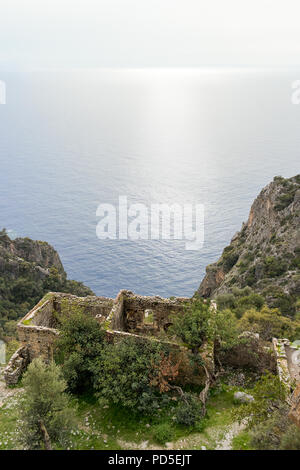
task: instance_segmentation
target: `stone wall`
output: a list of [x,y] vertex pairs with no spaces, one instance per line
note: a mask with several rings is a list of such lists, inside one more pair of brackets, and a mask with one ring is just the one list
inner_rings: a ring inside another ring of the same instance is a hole
[[37,357],[41,356],[48,362],[52,360],[53,356],[53,344],[59,333],[56,329],[39,326],[22,325],[18,325],[18,334],[19,340],[23,347],[27,347],[30,361]]
[[162,330],[167,328],[170,323],[170,316],[175,313],[182,312],[185,304],[189,299],[185,298],[164,299],[158,296],[139,296],[127,290],[121,290],[115,300],[110,298],[91,296],[81,298],[70,294],[58,293],[49,293],[18,323],[17,327],[19,340],[22,346],[27,352],[29,362],[41,355],[48,363],[53,357],[53,344],[59,334],[59,318],[60,314],[68,315],[80,311],[97,319],[101,323],[105,323],[108,339],[113,340],[127,336],[138,338],[143,341],[147,340],[147,335],[152,338]]
[[14,353],[4,371],[4,378],[7,385],[16,385],[18,382],[21,376],[26,369],[30,361],[29,358],[28,350],[26,347],[22,346]]
[[59,314],[63,311],[64,314],[70,314],[75,312],[79,310],[86,314],[90,315],[96,318],[100,321],[105,320],[109,315],[114,304],[114,300],[110,298],[92,296],[82,297],[78,297],[74,295],[68,294],[59,293],[55,293],[53,301],[53,307],[55,311]]
[[[144,296],[136,295],[130,291],[122,290],[119,295],[122,299],[122,311],[123,319],[120,323],[123,331],[145,335],[149,334],[153,335],[157,334],[162,330],[166,330],[169,326],[171,321],[170,318],[172,314],[183,312],[184,306],[190,300],[187,298],[180,298],[168,299],[157,296]],[[147,321],[147,318],[151,319],[151,321]]]
[[40,302],[18,323],[17,328],[19,340],[22,346],[27,348],[30,362],[37,357],[42,356],[47,362],[53,359],[53,344],[59,333],[59,314],[63,312],[65,314],[71,314],[79,310],[96,318],[100,322],[104,321],[108,316],[114,303],[113,299],[92,296],[81,298],[70,294],[54,293],[50,293]]
[[[142,335],[149,334],[154,335],[169,325],[171,314],[183,311],[184,304],[188,299],[183,298],[165,299],[157,296],[153,297],[139,296],[129,291],[121,290],[115,300],[109,298],[92,296],[84,297],[77,297],[71,294],[57,293],[50,293],[31,310],[18,324],[18,334],[21,345],[28,348],[30,360],[42,355],[49,362],[53,356],[53,343],[59,333],[59,318],[60,314],[68,315],[80,311],[97,319],[100,323],[105,322],[106,328],[111,331],[127,332]],[[151,324],[144,322],[148,311],[154,318]]]
[[[275,354],[277,366],[277,371],[280,379],[287,387],[289,393],[287,401],[290,406],[289,416],[290,420],[300,428],[300,373],[299,354],[299,350],[291,345],[289,339],[279,339],[273,338],[273,346]],[[296,353],[298,357],[294,357]]]
[[291,401],[291,408],[289,413],[289,417],[294,424],[296,424],[300,429],[300,382],[293,394]]
[[124,295],[122,290],[118,295],[114,303],[114,305],[108,317],[108,319],[110,324],[110,328],[113,330],[121,331],[125,331],[125,325],[124,304]]
[[278,375],[281,381],[289,388],[291,387],[291,379],[288,366],[286,353],[285,348],[285,342],[289,340],[285,340],[274,338],[273,338],[272,342],[275,355],[277,370]]
[[42,326],[52,328],[56,326],[56,322],[54,317],[53,314],[53,299],[50,299],[45,301],[42,305],[32,312],[31,316],[26,320],[28,320],[32,319],[31,324],[35,325],[36,326]]
[[291,345],[289,339],[281,339],[273,338],[272,342],[277,366],[277,370],[280,380],[287,385],[290,390],[293,388],[293,384],[300,382],[300,366],[298,362],[292,359],[294,355],[298,350]]

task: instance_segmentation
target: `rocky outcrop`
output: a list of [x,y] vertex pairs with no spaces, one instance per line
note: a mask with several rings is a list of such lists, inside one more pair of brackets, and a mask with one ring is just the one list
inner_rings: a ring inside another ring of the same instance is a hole
[[52,246],[45,242],[32,240],[28,238],[19,238],[12,240],[9,238],[5,231],[0,231],[0,276],[4,274],[7,277],[15,279],[21,276],[27,276],[31,275],[32,278],[37,280],[45,278],[49,273],[49,268],[56,268],[59,274],[65,276],[65,272],[59,256],[55,249]]
[[286,309],[295,308],[289,302],[295,303],[300,293],[300,233],[299,229],[300,221],[300,175],[287,179],[275,177],[273,181],[263,189],[252,205],[247,222],[243,224],[241,231],[234,235],[229,246],[225,248],[219,260],[215,263],[207,267],[205,276],[197,292],[202,297],[215,297],[220,294],[227,293],[234,287],[242,288],[248,286],[259,292],[264,294],[270,306],[277,306],[286,304]]
[[0,231],[0,282],[1,286],[0,293],[0,337],[5,339],[13,336],[13,326],[11,320],[14,321],[23,316],[26,311],[34,306],[41,297],[46,293],[50,291],[58,291],[70,293],[81,296],[92,295],[92,291],[80,282],[68,280],[59,256],[55,249],[46,242],[32,240],[28,238],[19,238],[11,240],[4,229]]

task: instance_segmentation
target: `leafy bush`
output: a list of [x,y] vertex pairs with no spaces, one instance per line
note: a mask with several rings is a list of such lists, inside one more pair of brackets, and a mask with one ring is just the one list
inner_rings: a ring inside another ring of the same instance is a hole
[[220,348],[227,349],[237,343],[238,339],[237,322],[232,312],[228,310],[214,312],[210,309],[210,305],[202,300],[196,300],[189,304],[184,312],[173,316],[172,319],[173,323],[169,330],[171,334],[173,333],[178,338],[188,347],[193,351],[194,358],[198,357],[197,363],[201,366],[201,359],[199,355],[199,348],[206,342],[217,343]]
[[32,449],[41,449],[49,447],[54,443],[62,446],[66,446],[69,435],[74,423],[74,411],[70,406],[69,397],[65,392],[67,385],[62,376],[60,368],[53,363],[46,365],[40,358],[34,360],[29,366],[23,378],[23,384],[25,391],[21,401],[20,410],[20,419],[22,423],[19,430],[21,443],[27,448]]
[[258,450],[275,450],[279,449],[283,433],[285,432],[289,424],[289,421],[287,416],[288,408],[285,404],[280,405],[278,410],[274,411],[267,419],[254,426],[250,433],[251,440],[250,441],[252,447]]
[[56,343],[55,353],[57,362],[61,364],[64,376],[68,384],[70,390],[80,392],[93,388],[95,379],[94,375],[95,361],[101,355],[105,333],[100,324],[92,317],[83,313],[80,308],[73,308],[73,311],[67,316],[62,315],[58,316],[60,323],[60,334]]
[[300,256],[299,251],[293,258],[291,262],[290,267],[291,270],[295,270],[300,269]]
[[45,293],[50,291],[55,292],[60,292],[71,293],[78,296],[84,296],[93,295],[93,292],[81,282],[66,279],[65,273],[59,272],[57,268],[51,267],[49,271],[49,275],[44,279],[42,288]]
[[231,252],[223,256],[223,265],[225,272],[229,272],[231,269],[237,262],[239,258],[239,254],[234,252]]
[[278,309],[271,309],[265,306],[259,311],[252,309],[245,312],[239,323],[239,329],[242,331],[251,331],[259,334],[262,339],[270,340],[274,337],[283,337],[291,339],[291,340],[296,339],[300,332],[300,322],[291,320],[291,319],[283,316]]
[[234,288],[232,289],[232,293],[225,294],[217,296],[217,305],[220,310],[229,309],[234,312],[237,318],[240,318],[244,312],[252,308],[260,310],[263,306],[265,301],[263,296],[252,291],[250,287],[245,287],[244,289]]
[[280,445],[280,449],[285,450],[300,450],[300,429],[294,425],[290,425],[287,430],[283,435],[281,439]]
[[251,445],[258,450],[300,450],[300,429],[291,423],[288,417],[289,408],[287,404],[281,403],[276,411],[269,414],[269,417],[255,426],[250,432],[251,440]]
[[229,310],[225,310],[220,312],[217,311],[213,316],[214,332],[214,339],[215,347],[218,347],[219,350],[225,351],[231,348],[236,345],[240,342],[238,336],[239,332],[237,327],[237,323],[235,315]]
[[154,440],[160,444],[164,444],[169,441],[171,441],[174,437],[174,432],[170,424],[168,423],[162,423],[153,427],[153,436]]
[[265,273],[267,277],[277,277],[283,274],[287,271],[288,267],[288,263],[280,258],[277,258],[273,256],[268,256],[270,257],[266,257],[264,261],[264,265]]
[[157,373],[157,368],[161,362],[163,355],[168,355],[167,347],[155,341],[144,342],[128,338],[120,340],[117,344],[112,344],[106,343],[98,358],[94,361],[95,379],[95,384],[99,397],[115,404],[129,408],[136,413],[155,413],[159,407],[163,406],[170,402],[167,393],[160,393],[158,386],[152,385],[153,379]]
[[272,306],[279,309],[282,314],[288,316],[293,316],[296,312],[295,299],[290,295],[285,293],[278,290],[274,297],[275,297],[274,301],[272,302]]
[[280,211],[284,209],[290,205],[293,201],[297,190],[297,186],[291,185],[289,186],[288,186],[284,193],[279,195],[277,198],[275,208],[276,210]]
[[203,404],[197,398],[190,394],[185,394],[185,400],[181,400],[181,401],[177,407],[175,412],[176,422],[179,424],[190,427],[195,425],[198,421],[198,424],[203,418]]
[[172,324],[169,329],[168,332],[175,335],[178,338],[185,344],[196,353],[205,341],[213,339],[215,330],[212,318],[213,318],[209,303],[206,303],[202,300],[196,300],[189,304],[188,304],[184,312],[172,317]]
[[240,406],[233,411],[233,415],[241,421],[242,419],[247,418],[250,425],[256,425],[263,422],[269,418],[271,413],[279,409],[285,401],[287,393],[286,386],[282,383],[277,375],[276,376],[268,372],[259,379],[255,384],[250,393],[254,397],[253,401],[244,404]]
[[16,303],[20,303],[24,301],[29,298],[36,298],[39,294],[39,290],[37,286],[36,282],[23,278],[19,278],[14,282],[12,283],[11,290],[11,295],[14,299]]
[[235,309],[236,305],[236,297],[231,293],[226,293],[228,294],[223,294],[218,296],[216,300],[217,301],[217,305],[219,310],[230,309],[232,310]]

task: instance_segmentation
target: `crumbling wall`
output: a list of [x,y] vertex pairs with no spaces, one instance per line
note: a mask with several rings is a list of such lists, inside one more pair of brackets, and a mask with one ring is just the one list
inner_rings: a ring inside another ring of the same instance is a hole
[[28,349],[29,359],[31,361],[35,358],[41,356],[48,362],[53,359],[53,344],[57,337],[59,333],[56,329],[39,326],[23,325],[18,324],[18,334],[19,340],[22,345]]
[[291,401],[291,408],[289,413],[289,417],[300,429],[300,382],[293,394]]
[[68,294],[59,293],[55,293],[53,303],[53,307],[55,311],[59,313],[70,314],[76,311],[81,311],[86,314],[92,316],[96,318],[100,321],[104,321],[109,315],[114,304],[114,300],[110,298],[102,297],[91,296],[83,297],[78,297],[74,295]]
[[[185,305],[189,299],[185,298],[180,298],[168,299],[157,296],[142,296],[136,295],[130,291],[121,291],[123,297],[124,309],[123,307],[124,323],[124,330],[132,333],[143,334],[149,333],[153,335],[157,334],[161,330],[167,329],[170,324],[170,319],[171,315],[183,312]],[[145,321],[147,313],[152,316],[153,320],[150,324]]]
[[[18,324],[18,333],[20,344],[28,351],[28,360],[31,361],[35,358],[41,356],[48,362],[52,360],[54,343],[59,333],[59,315],[63,313],[68,315],[80,311],[97,319],[100,323],[104,323],[107,336],[111,342],[128,336],[139,341],[155,340],[152,337],[170,325],[170,315],[183,311],[185,304],[189,299],[185,298],[164,299],[158,296],[149,297],[136,295],[130,291],[122,290],[115,300],[109,298],[89,296],[82,298],[70,294],[58,293],[51,293],[25,316]],[[188,361],[181,360],[180,373],[182,377],[187,377]],[[183,356],[183,349],[175,343],[173,349]],[[148,315],[152,317],[150,322],[145,321]],[[195,379],[190,380],[195,383]]]
[[32,316],[26,319],[29,321],[31,317],[32,319],[31,324],[33,325],[46,327],[53,328],[56,326],[56,321],[53,315],[53,299],[47,299],[41,306],[34,310],[33,309]]
[[288,341],[285,345],[285,349],[287,360],[288,367],[290,375],[292,380],[296,382],[300,382],[300,350],[296,347],[295,347],[289,342]]
[[124,295],[122,290],[118,295],[116,299],[113,307],[108,317],[108,319],[110,322],[110,327],[112,330],[121,331],[125,331],[125,325],[124,304]]
[[41,356],[48,362],[53,359],[53,345],[59,333],[58,329],[59,325],[59,313],[72,314],[79,309],[88,315],[94,316],[99,322],[103,321],[108,317],[113,305],[113,299],[101,297],[77,297],[71,294],[55,293],[49,293],[43,303],[39,302],[18,324],[17,328],[19,340],[23,347],[27,348],[30,362],[37,357]]
[[226,350],[222,350],[218,344],[216,347],[215,354],[222,364],[228,366],[236,368],[248,368],[256,371],[262,373],[267,370],[272,373],[276,373],[276,364],[273,351],[271,347],[267,347],[263,341],[259,339],[259,336],[250,332],[244,332],[239,337],[240,341],[230,348]]
[[294,355],[298,353],[298,349],[293,347],[288,339],[281,339],[273,338],[272,342],[276,360],[277,367],[277,371],[280,379],[290,390],[292,390],[294,382],[300,382],[300,368],[298,356]]
[[30,361],[29,359],[29,355],[27,347],[21,346],[12,356],[7,366],[4,371],[4,378],[7,385],[16,385],[18,382],[21,376],[26,369]]

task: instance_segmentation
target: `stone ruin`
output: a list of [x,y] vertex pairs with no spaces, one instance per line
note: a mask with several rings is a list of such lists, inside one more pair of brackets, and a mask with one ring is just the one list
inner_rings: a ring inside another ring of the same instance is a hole
[[300,383],[300,351],[297,346],[293,346],[288,339],[281,339],[273,338],[273,350],[274,350],[277,367],[277,372],[280,379],[289,389],[293,389],[295,383]]
[[[20,347],[11,358],[4,372],[4,376],[7,386],[16,384],[30,362],[37,357],[43,357],[46,362],[50,362],[53,358],[54,343],[59,333],[59,325],[58,314],[62,312],[71,314],[74,308],[78,308],[85,313],[96,318],[99,324],[103,324],[109,341],[114,342],[121,338],[130,337],[138,341],[165,341],[161,334],[168,329],[171,324],[171,315],[183,312],[186,304],[191,299],[175,297],[167,299],[157,296],[141,296],[127,290],[121,290],[115,299],[95,296],[79,297],[70,294],[58,293],[49,293],[30,311],[19,321],[17,328]],[[278,374],[280,378],[290,391],[295,390],[290,398],[291,408],[290,417],[300,428],[300,361],[295,364],[293,358],[297,350],[287,339],[279,339],[274,338],[272,343]],[[167,341],[180,356],[181,364],[179,374],[181,381],[197,384],[202,383],[205,376],[193,375],[187,356],[187,348]],[[213,345],[206,343],[200,352],[209,370],[214,371],[214,356]]]
[[[130,291],[121,290],[115,299],[95,296],[79,297],[70,294],[58,293],[49,293],[30,311],[19,322],[17,326],[18,337],[21,345],[12,357],[4,372],[4,377],[7,385],[16,384],[29,363],[36,357],[43,357],[46,362],[50,362],[53,358],[54,343],[59,333],[59,313],[71,314],[76,308],[93,317],[104,326],[108,339],[114,342],[123,337],[131,337],[135,340],[142,341],[162,341],[161,334],[169,328],[171,315],[182,312],[186,303],[191,299],[185,298],[164,298],[157,296],[143,296],[137,295]],[[169,341],[165,341],[180,353],[182,361],[181,374],[184,380],[188,381],[187,375],[190,375],[188,361],[184,361],[185,348]],[[202,354],[209,366],[213,368],[213,355],[212,346],[205,345]],[[194,378],[193,383],[198,383],[201,377]]]

